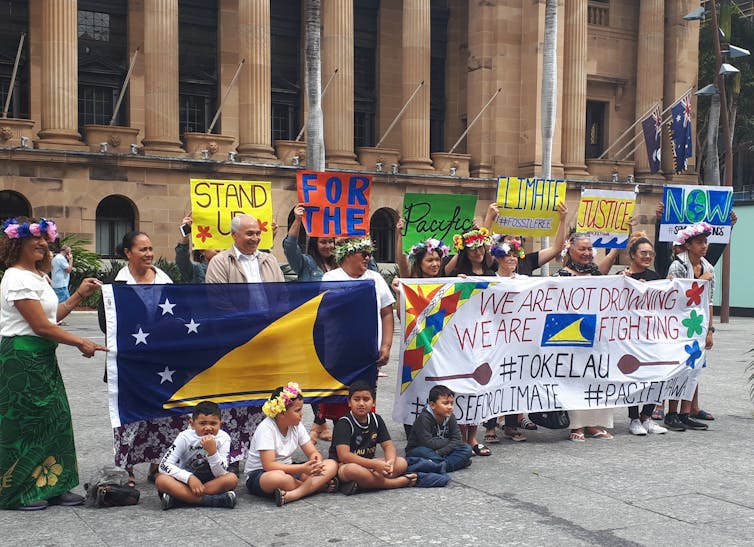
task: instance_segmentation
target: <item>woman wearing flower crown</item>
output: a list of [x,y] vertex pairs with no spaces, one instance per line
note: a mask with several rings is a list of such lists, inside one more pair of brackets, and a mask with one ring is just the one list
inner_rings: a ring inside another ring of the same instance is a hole
[[[684,249],[671,263],[668,272],[668,278],[679,278],[705,280],[709,281],[710,306],[709,311],[709,321],[705,344],[706,349],[712,348],[714,328],[712,324],[713,314],[712,296],[714,292],[714,267],[705,258],[708,248],[708,237],[712,232],[712,226],[704,221],[685,228],[678,233],[672,246]],[[679,410],[678,401],[668,400],[668,411],[663,421],[667,427],[675,431],[681,431],[685,429],[704,430],[708,429],[707,425],[693,418],[709,420],[714,419],[711,414],[699,408],[698,384],[691,401],[681,401]]]
[[[278,507],[321,491],[337,492],[338,483],[336,478],[338,463],[330,459],[323,460],[320,454],[315,448],[306,429],[301,423],[303,412],[304,400],[299,384],[290,381],[287,386],[282,386],[273,391],[268,400],[263,406],[263,411],[266,417],[258,426],[251,441],[245,468],[247,490],[252,494],[263,497],[273,498]],[[300,447],[307,458],[306,463],[293,464],[292,455]]]
[[[299,203],[294,208],[294,219],[283,242],[283,249],[289,265],[296,272],[298,281],[320,281],[325,272],[333,270],[338,267],[334,254],[335,238],[309,236],[305,255],[301,250],[298,239],[302,224],[302,220],[305,210],[303,204]],[[314,424],[310,430],[313,442],[317,442],[319,438],[329,442],[332,438],[332,432],[327,425],[327,421],[320,417],[319,405],[312,403],[312,410],[314,414]]]
[[95,292],[101,284],[97,279],[85,278],[72,296],[60,303],[45,272],[50,271],[49,243],[57,238],[57,225],[51,220],[20,217],[4,221],[0,235],[0,260],[6,268],[0,288],[0,509],[40,510],[52,505],[80,505],[84,498],[69,491],[79,483],[70,409],[55,353],[57,345],[61,343],[77,347],[85,357],[92,357],[96,351],[108,351],[105,347],[64,330],[58,324],[73,308]]

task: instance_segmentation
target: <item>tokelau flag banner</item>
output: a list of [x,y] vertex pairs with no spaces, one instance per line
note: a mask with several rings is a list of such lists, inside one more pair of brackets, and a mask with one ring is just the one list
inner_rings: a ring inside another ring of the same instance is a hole
[[531,411],[594,409],[655,403],[667,399],[691,399],[699,373],[706,365],[704,350],[709,318],[708,282],[682,279],[641,282],[622,275],[549,278],[501,278],[483,277],[420,279],[401,279],[402,341],[393,418],[400,423],[411,423],[426,405],[430,387],[442,383],[456,393],[455,415],[460,423],[477,424],[496,416]]
[[373,281],[353,281],[339,282],[271,283],[186,285],[108,285],[102,288],[107,322],[107,370],[110,411],[113,427],[140,420],[187,413],[199,401],[212,400],[224,407],[263,404],[274,389],[291,381],[298,382],[307,401],[344,402],[348,384],[360,379],[375,383],[378,353],[377,334],[377,305]]

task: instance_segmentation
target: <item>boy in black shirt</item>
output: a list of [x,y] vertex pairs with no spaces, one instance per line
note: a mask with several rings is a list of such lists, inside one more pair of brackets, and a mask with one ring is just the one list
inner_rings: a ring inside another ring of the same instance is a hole
[[[361,489],[388,489],[415,486],[417,481],[417,475],[413,473],[406,473],[407,463],[405,459],[397,456],[396,450],[383,420],[379,415],[373,412],[375,396],[375,389],[364,381],[357,381],[350,386],[348,401],[350,412],[336,422],[329,456],[340,463],[338,474],[341,484],[341,492],[350,495]],[[379,443],[383,448],[384,458],[375,458],[376,448]]]

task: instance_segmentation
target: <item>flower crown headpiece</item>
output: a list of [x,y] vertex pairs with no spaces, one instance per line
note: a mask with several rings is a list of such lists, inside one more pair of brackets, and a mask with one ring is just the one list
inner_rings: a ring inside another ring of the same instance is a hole
[[280,414],[286,411],[287,408],[292,405],[293,401],[302,396],[299,384],[294,382],[289,382],[275,398],[271,398],[263,405],[262,410],[265,415],[273,419]]
[[412,264],[416,261],[418,253],[426,249],[426,253],[431,253],[438,251],[442,258],[448,257],[449,247],[441,240],[430,238],[413,246],[412,246],[408,254],[408,259]]
[[478,230],[474,230],[467,232],[462,235],[457,234],[453,236],[454,248],[459,251],[463,250],[465,248],[473,249],[483,245],[489,245],[490,243],[489,231],[483,227]]
[[336,245],[334,254],[337,262],[341,262],[347,255],[363,252],[373,253],[374,247],[371,240],[368,236],[363,238],[349,239],[340,244]]
[[688,240],[700,235],[710,235],[713,230],[713,226],[706,222],[700,222],[682,229],[676,236],[675,242],[674,240],[672,245],[679,246],[683,246]]
[[504,241],[506,236],[502,234],[495,234],[491,236],[492,241],[492,245],[490,249],[490,254],[496,258],[504,257],[512,254],[521,259],[525,258],[525,252],[520,241],[514,239],[508,242]]
[[40,219],[38,223],[31,223],[25,222],[19,224],[16,218],[11,218],[2,223],[2,230],[9,239],[14,239],[32,237],[40,237],[43,233],[47,235],[52,242],[57,238],[58,232],[56,222],[43,218]]

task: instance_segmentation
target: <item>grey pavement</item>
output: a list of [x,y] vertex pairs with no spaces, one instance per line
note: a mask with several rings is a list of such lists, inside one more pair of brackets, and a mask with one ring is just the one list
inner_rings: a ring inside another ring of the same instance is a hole
[[[634,437],[629,434],[625,409],[616,409],[615,440],[570,443],[563,432],[541,430],[528,433],[528,442],[494,444],[492,457],[475,457],[471,468],[454,473],[450,485],[440,489],[408,489],[360,494],[355,496],[321,494],[281,508],[247,494],[242,483],[237,489],[238,503],[235,509],[186,508],[161,511],[154,486],[145,481],[146,466],[136,466],[142,500],[138,506],[106,509],[53,507],[35,514],[0,510],[0,545],[229,545],[471,545],[479,543],[515,545],[753,545],[754,509],[754,406],[748,396],[746,364],[754,355],[754,318],[732,318],[728,325],[717,324],[715,342],[701,386],[703,407],[717,416],[707,432],[668,433],[661,436]],[[60,346],[58,356],[71,403],[82,484],[99,468],[112,463],[112,439],[103,374],[104,358],[83,359],[74,348]],[[401,425],[390,423],[398,345],[396,336],[391,363],[385,368],[390,377],[381,383],[378,405],[401,452],[405,442]],[[71,331],[101,341],[94,313],[76,312],[66,320]]]

